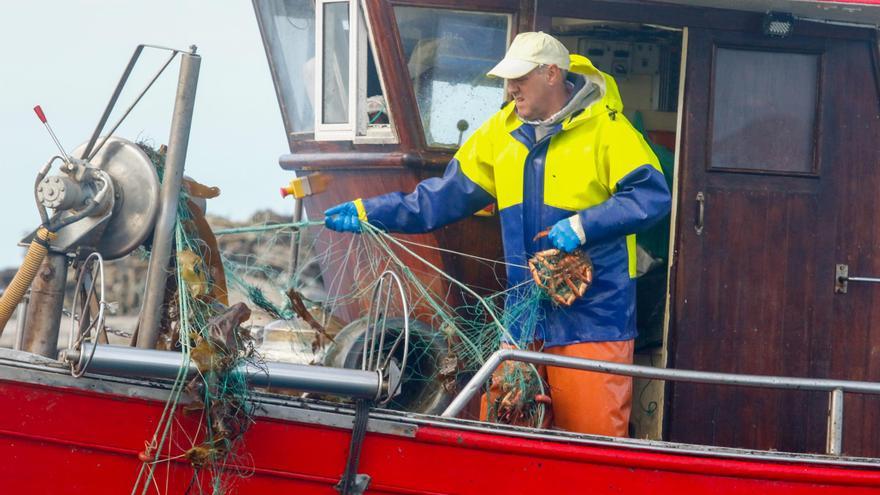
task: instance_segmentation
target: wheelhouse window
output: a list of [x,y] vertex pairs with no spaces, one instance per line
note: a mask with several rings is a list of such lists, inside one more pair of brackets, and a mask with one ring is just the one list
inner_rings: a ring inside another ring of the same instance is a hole
[[322,96],[321,100],[322,110],[322,124],[346,124],[350,122],[350,94],[349,89],[351,38],[349,2],[345,1],[336,1],[323,4],[322,9],[323,16],[322,71]]
[[379,70],[373,56],[369,28],[361,2],[354,0],[286,0],[255,3],[287,129],[294,139],[343,140],[361,142],[392,143],[396,141],[387,109]]
[[267,50],[281,104],[282,112],[288,132],[294,135],[310,134],[314,132],[315,120],[314,100],[315,92],[315,4],[314,0],[288,0],[281,2],[256,2],[255,6],[266,43]]
[[367,21],[360,2],[355,0],[316,0],[317,42],[320,47],[316,52],[315,99],[320,102],[315,119],[315,139],[320,140],[346,140],[360,142],[394,142],[381,82],[371,46]]
[[[712,103],[710,170],[717,171],[816,176],[816,151],[821,55],[816,53],[777,52],[752,49],[716,47],[714,66],[714,83]],[[743,74],[742,67],[748,67],[747,78]]]
[[493,13],[459,11],[424,7],[396,6],[394,10],[402,40],[408,70],[414,89],[427,144],[436,147],[458,147],[489,117],[500,108],[504,97],[503,80],[490,78],[485,75],[504,55],[509,37],[510,15]]

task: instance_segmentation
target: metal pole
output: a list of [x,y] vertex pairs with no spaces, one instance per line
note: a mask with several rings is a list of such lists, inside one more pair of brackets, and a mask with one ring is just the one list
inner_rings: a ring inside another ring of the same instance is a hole
[[23,341],[27,318],[28,305],[30,297],[30,289],[24,295],[18,307],[16,317],[16,339],[13,348],[15,350],[21,350],[22,348]]
[[479,391],[490,378],[494,372],[507,357],[507,351],[502,350],[494,352],[472,378],[462,389],[455,398],[444,411],[441,416],[446,417],[456,417],[464,408],[467,404]]
[[65,254],[49,253],[43,263],[31,287],[31,301],[27,306],[26,319],[26,327],[22,339],[22,350],[52,358],[57,357],[58,349],[58,340],[65,293],[67,273],[67,258]]
[[[293,227],[291,234],[291,256],[289,270],[291,279],[295,278],[298,266],[300,246],[301,232],[299,227]],[[303,198],[295,199],[294,211],[292,220],[295,224],[301,222],[303,213]]]
[[[369,399],[376,399],[386,387],[378,371],[367,371],[274,362],[267,362],[258,366],[248,363],[243,364],[234,371],[245,375],[250,386],[269,387]],[[182,354],[178,352],[131,348],[123,346],[84,344],[81,353],[86,364],[86,373],[147,378],[175,379],[184,363]],[[188,372],[190,377],[198,373],[197,365],[190,359]],[[79,359],[78,356],[68,354],[69,358]]]
[[177,214],[177,210],[192,120],[200,63],[200,56],[191,53],[182,54],[178,87],[171,127],[168,150],[163,176],[160,201],[160,210],[154,232],[152,248],[147,277],[144,301],[139,319],[137,345],[142,348],[154,348],[158,339],[161,307],[163,300]]
[[842,454],[843,432],[844,391],[840,388],[835,388],[829,395],[828,428],[826,446],[826,453],[830,455],[840,456]]
[[141,100],[146,93],[160,76],[177,55],[178,51],[173,51],[172,54],[148,83],[130,106],[125,111],[115,124],[106,135],[102,141],[94,148],[88,156],[89,160],[93,159],[104,145],[127,117],[134,108]]
[[88,157],[101,133],[124,87],[126,82],[132,71],[139,57],[143,50],[144,45],[138,45],[128,63],[101,117],[80,158],[85,159]]
[[653,379],[767,388],[776,389],[830,391],[840,390],[839,408],[842,432],[842,393],[847,392],[880,395],[880,383],[869,382],[754,375],[745,375],[711,372],[659,368],[561,356],[531,351],[513,350],[498,350],[490,357],[443,413],[443,417],[455,417],[478,391],[503,361],[512,360],[534,364]]

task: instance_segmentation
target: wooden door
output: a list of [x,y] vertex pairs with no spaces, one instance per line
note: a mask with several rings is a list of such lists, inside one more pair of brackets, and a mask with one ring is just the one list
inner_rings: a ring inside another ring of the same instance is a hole
[[[677,368],[755,374],[880,381],[880,285],[850,285],[847,295],[834,294],[835,264],[846,263],[860,275],[880,276],[880,222],[876,222],[880,176],[877,80],[873,58],[876,44],[867,39],[804,37],[771,40],[760,33],[690,29],[688,39],[678,205],[674,292],[670,336],[670,365]],[[825,451],[827,394],[816,392],[772,391],[706,385],[678,384],[670,385],[667,438],[676,441],[800,452]],[[846,395],[844,452],[853,455],[880,455],[880,400]]]

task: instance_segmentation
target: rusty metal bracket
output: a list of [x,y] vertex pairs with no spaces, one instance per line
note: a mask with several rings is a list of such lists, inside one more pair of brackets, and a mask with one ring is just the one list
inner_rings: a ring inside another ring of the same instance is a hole
[[834,292],[837,294],[846,294],[848,287],[848,265],[844,264],[837,264],[835,277]]

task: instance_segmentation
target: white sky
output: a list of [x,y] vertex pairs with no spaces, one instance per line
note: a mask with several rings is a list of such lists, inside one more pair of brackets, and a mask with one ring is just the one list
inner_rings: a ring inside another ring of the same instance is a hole
[[[290,199],[282,200],[278,191],[293,175],[280,169],[277,158],[288,151],[283,125],[251,2],[247,0],[87,0],[19,1],[3,0],[4,11],[0,19],[0,170],[4,171],[0,184],[0,268],[19,265],[23,250],[16,246],[23,234],[39,224],[31,187],[37,171],[57,150],[31,108],[40,103],[61,143],[69,152],[88,139],[137,43],[145,43],[183,48],[196,44],[202,60],[185,173],[204,184],[220,187],[222,194],[208,203],[208,212],[243,220],[259,209],[270,208],[281,213],[293,210]],[[179,65],[176,59],[115,134],[131,140],[148,139],[156,145],[167,143]],[[112,125],[169,54],[149,49],[143,53],[107,125]]]

